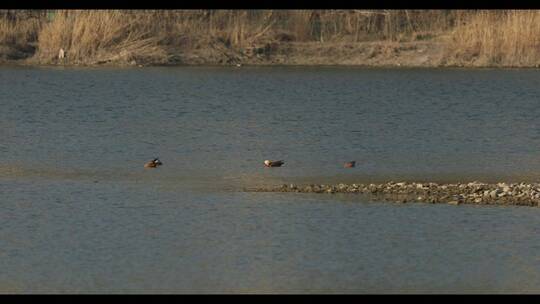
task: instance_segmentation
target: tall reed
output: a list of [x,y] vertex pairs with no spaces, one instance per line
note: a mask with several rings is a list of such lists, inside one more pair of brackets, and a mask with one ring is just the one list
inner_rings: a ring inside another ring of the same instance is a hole
[[22,46],[23,45],[36,42],[44,19],[44,15],[26,14],[22,14],[22,12],[18,11],[13,12],[4,10],[5,11],[0,11],[0,45]]
[[150,57],[155,60],[161,60],[165,57],[165,53],[157,44],[160,38],[156,33],[153,21],[160,20],[151,18],[147,14],[125,11],[57,11],[53,21],[44,25],[39,37],[39,46],[36,57],[43,61],[53,60],[57,55],[60,48],[66,50],[66,60],[74,63],[81,62],[106,61],[118,59],[129,60],[139,57]]
[[74,63],[144,60],[154,63],[166,62],[172,56],[196,50],[217,48],[243,52],[247,49],[271,43],[308,42],[326,44],[352,43],[370,41],[385,41],[396,42],[424,40],[440,37],[449,37],[446,41],[446,54],[455,61],[473,62],[489,65],[527,65],[538,63],[540,48],[540,11],[517,11],[429,10],[169,10],[165,11],[153,10],[56,10],[52,21],[48,18],[50,11],[21,10],[11,11],[0,11],[0,45],[20,45],[37,44],[37,49],[34,58],[44,63],[57,61],[59,49],[65,49],[66,55],[65,62]]
[[459,60],[477,61],[480,65],[496,65],[515,66],[536,65],[540,63],[540,11],[521,10],[519,11],[482,11],[477,13],[466,22],[456,27],[452,33],[452,39],[448,46],[449,53]]

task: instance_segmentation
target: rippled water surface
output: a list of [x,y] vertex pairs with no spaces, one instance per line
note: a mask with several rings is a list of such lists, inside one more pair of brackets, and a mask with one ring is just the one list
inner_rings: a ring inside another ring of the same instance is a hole
[[[540,292],[540,208],[373,203],[362,196],[242,192],[242,188],[293,182],[359,182],[393,180],[458,181],[536,181],[540,179],[540,72],[536,70],[467,70],[320,68],[183,68],[101,69],[3,68],[0,74],[0,292],[81,292],[85,293],[122,292],[204,293],[255,292],[271,293],[356,292],[380,293],[409,292],[456,292],[461,293]],[[165,165],[155,170],[144,170],[142,164],[158,155]],[[285,159],[283,168],[264,169],[263,159]],[[357,169],[343,169],[342,162],[357,159]]]

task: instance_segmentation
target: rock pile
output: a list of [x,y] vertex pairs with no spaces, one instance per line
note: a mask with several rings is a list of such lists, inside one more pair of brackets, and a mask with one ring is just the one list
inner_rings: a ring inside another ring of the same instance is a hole
[[479,204],[512,205],[540,206],[540,183],[505,183],[489,184],[475,181],[468,183],[457,183],[453,184],[392,182],[377,184],[345,184],[341,183],[336,185],[313,184],[307,185],[284,184],[280,186],[269,188],[259,188],[248,190],[258,192],[286,192],[309,193],[325,193],[329,194],[340,193],[348,193],[369,194],[371,199],[378,200],[394,201],[403,203],[410,202],[441,203],[454,204]]

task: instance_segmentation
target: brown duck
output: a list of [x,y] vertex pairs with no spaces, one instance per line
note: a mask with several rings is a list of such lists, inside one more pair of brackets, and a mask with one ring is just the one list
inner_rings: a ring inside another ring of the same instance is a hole
[[143,166],[146,168],[155,168],[163,164],[162,163],[158,158],[156,158],[152,160],[153,161],[148,162]]
[[345,168],[351,168],[355,167],[356,161],[349,161],[351,162],[346,162],[344,165]]
[[284,161],[282,160],[275,161],[265,160],[264,163],[265,166],[268,167],[281,167],[284,163]]

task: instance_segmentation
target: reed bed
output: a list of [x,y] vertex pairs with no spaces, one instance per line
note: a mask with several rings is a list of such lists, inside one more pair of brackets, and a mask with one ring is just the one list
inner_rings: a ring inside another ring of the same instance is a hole
[[526,10],[522,11],[480,11],[464,24],[456,27],[452,33],[452,38],[448,46],[448,53],[455,59],[467,62],[476,60],[477,64],[487,66],[537,66],[540,62],[540,11]]
[[[7,11],[0,11],[0,46],[31,46],[27,50],[37,63],[93,64],[109,62],[116,63],[146,62],[153,64],[165,64],[193,53],[203,57],[223,53],[250,56],[249,50],[263,46],[265,52],[270,53],[277,48],[292,43],[312,43],[316,45],[335,45],[339,51],[339,45],[380,41],[392,44],[407,42],[438,40],[445,43],[443,63],[452,64],[519,66],[538,65],[540,48],[540,10],[520,10],[479,11],[465,10],[165,10],[66,10],[44,11],[29,10]],[[65,50],[66,58],[58,59],[59,49]]]
[[11,12],[5,12],[0,15],[0,58],[7,59],[22,59],[32,55],[35,51],[40,30],[43,23],[40,15],[26,14],[22,14],[18,13],[16,18]]
[[153,62],[160,62],[166,55],[162,49],[158,46],[159,38],[153,30],[147,16],[141,14],[134,16],[130,12],[118,11],[60,11],[55,14],[53,21],[46,24],[40,33],[36,58],[40,61],[54,61],[60,49],[66,50],[66,60],[72,63],[95,63],[119,60],[128,61],[141,57]]

